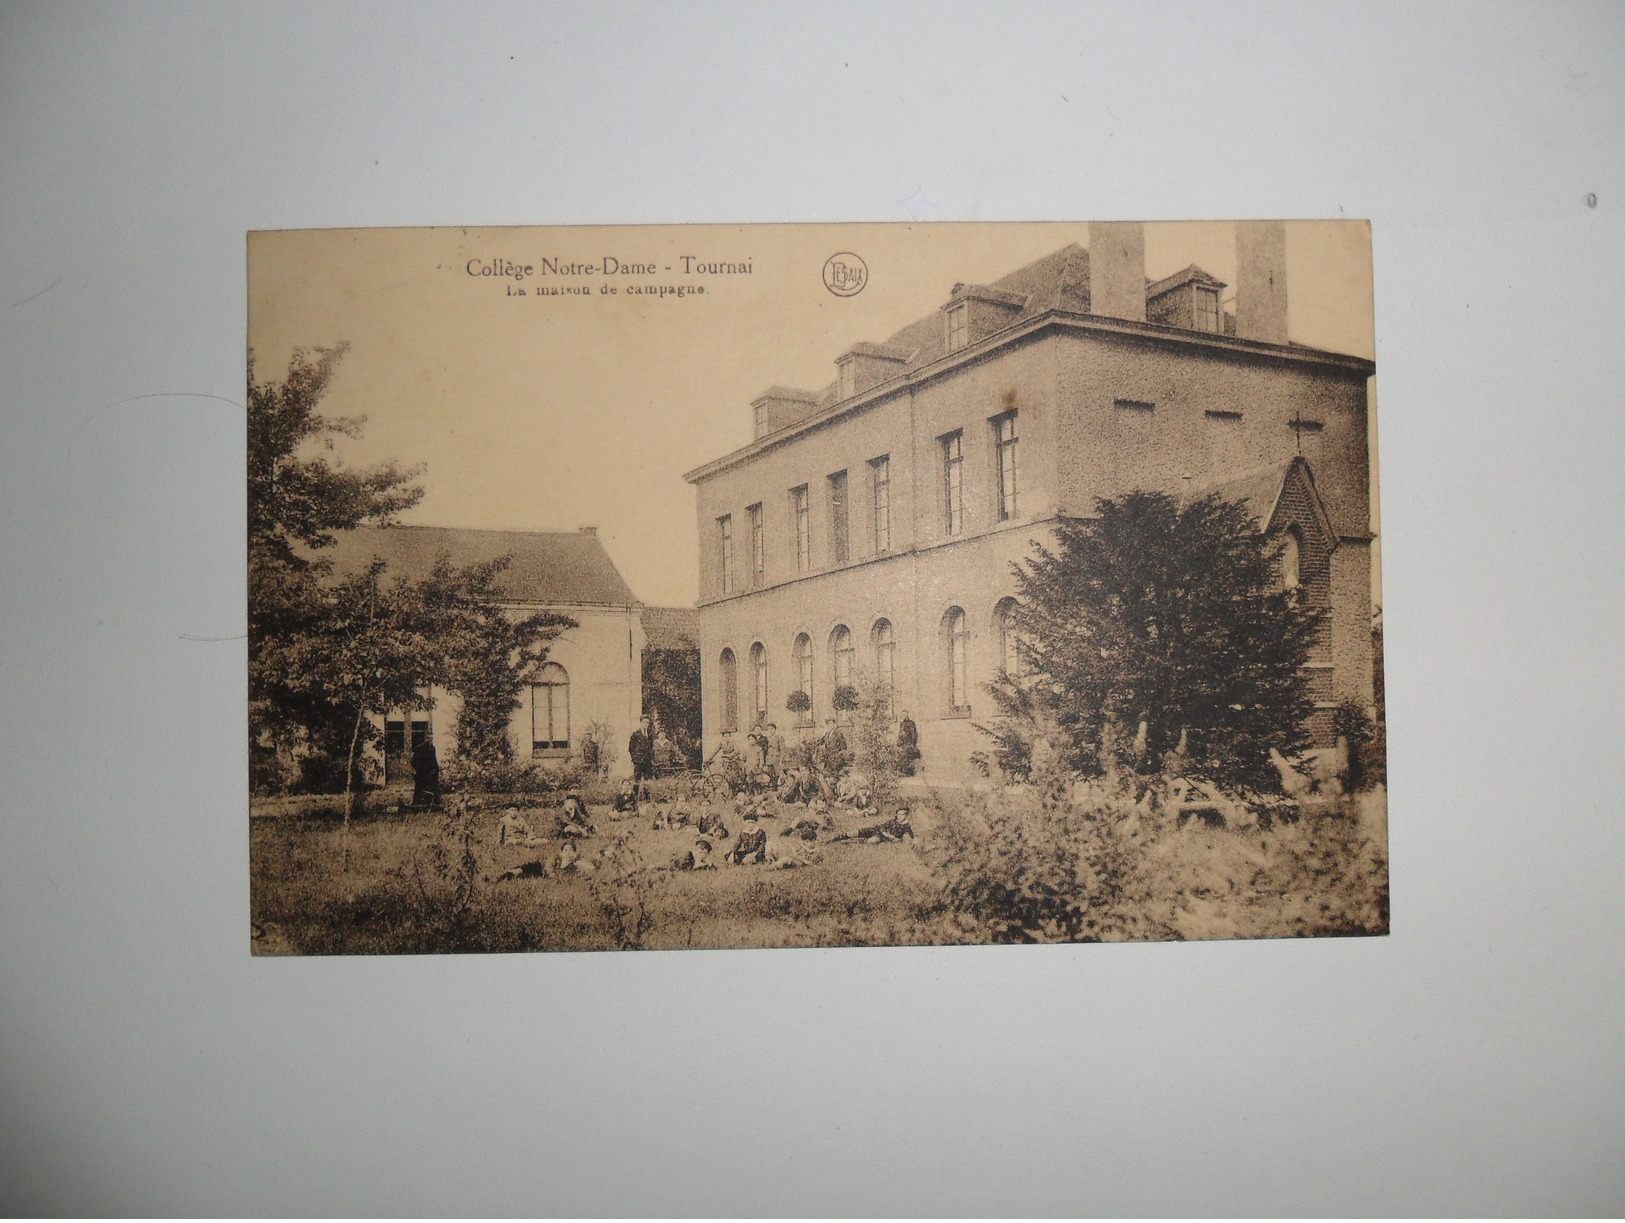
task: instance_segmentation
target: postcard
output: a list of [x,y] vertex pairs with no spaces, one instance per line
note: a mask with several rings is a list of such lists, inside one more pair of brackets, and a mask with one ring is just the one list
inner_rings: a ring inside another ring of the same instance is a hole
[[248,235],[248,504],[251,949],[259,955],[1080,942],[1386,934],[1388,927],[1385,743],[1376,493],[1371,233],[1364,221],[1233,221],[285,230]]

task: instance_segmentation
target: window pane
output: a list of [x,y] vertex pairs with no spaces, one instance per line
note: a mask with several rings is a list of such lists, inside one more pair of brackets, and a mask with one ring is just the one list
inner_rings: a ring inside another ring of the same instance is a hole
[[719,519],[721,574],[722,592],[727,593],[732,591],[734,585],[733,576],[733,543],[731,515]]
[[765,648],[759,643],[752,647],[751,653],[753,677],[754,710],[757,721],[766,722],[768,707],[768,675]]
[[948,535],[959,535],[963,528],[963,466],[962,433],[954,432],[943,439],[945,524]]
[[[799,690],[807,695],[809,702],[814,699],[813,676],[813,653],[811,640],[805,634],[796,639],[795,649]],[[813,709],[809,704],[809,708],[797,713],[797,724],[802,725],[812,724],[815,719]]]
[[1017,515],[1017,447],[1016,414],[1011,412],[995,419],[995,441],[998,476],[999,518],[1004,521]]
[[872,460],[873,478],[874,528],[874,546],[877,553],[888,551],[891,546],[889,455]]
[[965,614],[962,609],[954,608],[949,611],[945,617],[948,674],[946,678],[950,706],[956,711],[968,708],[968,633]]
[[829,476],[830,534],[831,552],[835,563],[845,563],[848,559],[849,548],[848,533],[848,486],[847,473],[843,471]]
[[795,526],[797,570],[805,572],[810,566],[810,512],[807,487],[804,485],[792,490],[792,512]]
[[765,542],[763,530],[762,508],[761,503],[748,508],[751,549],[752,585],[761,585],[765,576]]
[[734,653],[730,649],[723,651],[721,658],[722,702],[722,715],[724,729],[736,729],[738,720],[737,662]]
[[876,623],[872,631],[872,639],[876,676],[888,714],[890,709],[890,695],[895,679],[895,637],[891,621],[882,619]]

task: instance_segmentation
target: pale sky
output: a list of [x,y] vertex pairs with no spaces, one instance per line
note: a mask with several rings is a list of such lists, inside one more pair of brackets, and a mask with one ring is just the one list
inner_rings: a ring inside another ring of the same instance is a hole
[[[942,305],[956,282],[987,283],[1072,241],[1088,246],[1087,224],[930,224],[289,231],[253,234],[249,246],[249,335],[261,378],[281,377],[293,348],[351,343],[321,406],[326,415],[366,415],[364,438],[339,442],[339,461],[363,466],[387,458],[427,465],[425,499],[401,520],[418,524],[529,530],[569,530],[592,524],[637,597],[651,604],[692,606],[698,585],[694,496],[681,473],[749,442],[752,399],[773,383],[818,390],[835,378],[834,359],[856,340],[879,341]],[[1370,230],[1361,222],[1288,222],[1287,267],[1291,339],[1307,345],[1373,358]],[[1156,278],[1196,263],[1235,289],[1233,227],[1226,223],[1150,223],[1146,235],[1147,276]],[[823,263],[838,250],[858,253],[868,266],[869,282],[855,297],[837,298],[822,285]],[[553,274],[542,260],[603,266],[606,260],[653,265],[653,275]],[[684,274],[683,258],[748,265],[750,273]],[[468,274],[494,260],[533,266],[524,279]],[[630,288],[704,286],[683,298],[630,295]],[[591,296],[533,296],[536,287],[586,286]]]

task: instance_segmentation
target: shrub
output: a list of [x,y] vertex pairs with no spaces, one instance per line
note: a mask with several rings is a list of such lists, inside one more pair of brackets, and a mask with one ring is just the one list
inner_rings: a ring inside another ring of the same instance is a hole
[[432,930],[448,930],[462,923],[475,899],[479,864],[474,850],[475,836],[474,821],[468,803],[460,796],[454,796],[447,804],[437,824],[436,834],[422,855],[413,854],[409,875],[416,886],[417,914],[420,922]]
[[1331,813],[1265,826],[1211,826],[1198,819],[1181,824],[1146,800],[1130,802],[1131,791],[1094,781],[1075,787],[1071,798],[1026,787],[965,796],[958,807],[947,804],[938,830],[944,887],[940,911],[976,939],[1003,942],[1306,936],[1384,932],[1388,922],[1385,828],[1379,800],[1349,800]]
[[300,757],[298,761],[298,778],[288,789],[295,794],[342,794],[346,787],[344,759],[325,752],[314,751]]
[[799,689],[793,689],[788,695],[786,702],[786,707],[789,712],[798,715],[808,713],[812,708],[812,701],[808,693]]
[[1370,716],[1363,705],[1354,700],[1346,700],[1338,705],[1333,715],[1334,733],[1347,741],[1349,756],[1348,786],[1351,791],[1367,790],[1386,783],[1385,728]]
[[442,768],[442,782],[446,790],[485,794],[519,794],[545,796],[563,793],[586,784],[589,778],[579,764],[572,762],[551,769],[532,762],[510,761],[491,765],[458,757]]
[[[959,833],[943,864],[948,880],[943,899],[972,933],[994,942],[1092,941],[1178,937],[1168,920],[1168,904],[1158,903],[1144,869],[1139,811],[1125,804],[1103,803],[1079,808],[1026,793],[975,797],[977,820],[958,822]],[[970,830],[980,823],[986,834]]]

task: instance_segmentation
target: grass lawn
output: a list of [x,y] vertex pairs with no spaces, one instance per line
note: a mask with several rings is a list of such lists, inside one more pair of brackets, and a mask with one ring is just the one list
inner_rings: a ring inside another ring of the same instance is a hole
[[[1386,828],[1381,795],[1363,795],[1339,815],[1261,830],[1179,826],[1172,818],[1113,810],[1092,827],[1110,825],[1109,848],[1096,855],[1085,832],[1078,868],[1053,853],[1055,819],[1022,796],[941,793],[912,798],[915,840],[896,843],[830,842],[829,838],[875,820],[838,807],[814,844],[777,835],[807,810],[796,805],[754,825],[718,807],[734,836],[761,826],[775,844],[803,849],[808,864],[794,869],[720,863],[732,841],[717,841],[717,870],[675,871],[671,864],[695,845],[694,829],[654,830],[652,811],[617,817],[605,802],[590,806],[597,831],[581,843],[581,866],[545,877],[498,878],[526,862],[556,863],[556,803],[536,798],[511,800],[544,844],[531,848],[498,844],[497,823],[509,800],[483,798],[471,816],[466,860],[453,823],[436,814],[392,811],[395,795],[371,796],[373,810],[350,823],[348,871],[341,870],[343,833],[331,800],[257,802],[250,813],[251,901],[255,954],[322,954],[932,944],[1051,938],[1222,938],[1384,933],[1387,928]],[[1025,912],[1053,914],[1068,907],[1090,910],[1071,932]],[[993,898],[997,913],[966,905],[966,894]],[[998,886],[966,889],[967,871]]]
[[[496,828],[504,803],[474,813],[472,896],[458,912],[454,883],[435,874],[431,846],[443,837],[441,816],[427,813],[369,814],[351,822],[349,872],[342,872],[341,826],[329,815],[300,815],[292,805],[251,817],[252,917],[259,931],[253,947],[260,954],[792,946],[956,941],[945,922],[922,923],[941,890],[916,844],[801,843],[811,864],[791,870],[721,864],[715,870],[675,871],[669,866],[694,845],[693,829],[653,831],[651,813],[618,818],[606,804],[591,806],[598,832],[581,843],[583,863],[593,867],[600,851],[614,851],[614,863],[598,863],[591,873],[497,880],[502,873],[529,861],[554,861],[560,844],[551,838],[557,806],[515,802],[535,833],[549,838],[540,849],[499,845]],[[836,831],[853,831],[863,822],[854,813],[836,810]],[[788,821],[775,817],[759,824],[776,839]],[[734,835],[756,827],[725,814]],[[930,825],[916,821],[923,837]]]

